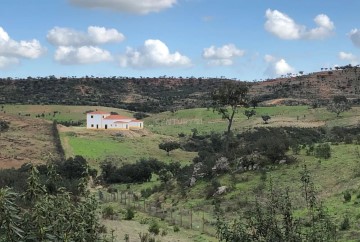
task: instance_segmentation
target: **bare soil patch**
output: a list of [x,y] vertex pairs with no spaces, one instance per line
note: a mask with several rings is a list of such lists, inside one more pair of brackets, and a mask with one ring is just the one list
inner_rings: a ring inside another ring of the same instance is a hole
[[17,168],[26,163],[44,163],[49,157],[57,157],[51,130],[51,123],[45,120],[28,118],[21,116],[5,114],[0,114],[0,119],[10,122],[10,127],[8,131],[0,134],[0,168]]

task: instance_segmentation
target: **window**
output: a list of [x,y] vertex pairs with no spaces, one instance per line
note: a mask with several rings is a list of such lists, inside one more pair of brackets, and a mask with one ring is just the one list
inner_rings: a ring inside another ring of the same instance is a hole
[[94,124],[91,124],[91,127],[94,127]]
[[93,118],[93,115],[91,115],[91,118]]

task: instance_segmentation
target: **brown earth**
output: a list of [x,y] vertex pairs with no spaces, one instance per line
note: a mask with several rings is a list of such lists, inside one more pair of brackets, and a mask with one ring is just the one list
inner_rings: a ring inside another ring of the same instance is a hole
[[57,156],[53,140],[51,129],[51,123],[47,121],[39,119],[30,119],[26,117],[19,116],[0,113],[0,120],[4,120],[9,122],[10,129],[6,132],[0,133],[0,169],[5,168],[17,168],[26,163],[44,163],[51,158],[57,158]]

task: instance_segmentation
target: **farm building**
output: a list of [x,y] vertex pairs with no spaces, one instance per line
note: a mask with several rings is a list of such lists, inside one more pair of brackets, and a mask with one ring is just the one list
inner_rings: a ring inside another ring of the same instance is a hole
[[95,112],[91,112],[87,113],[87,129],[99,129],[120,130],[126,130],[143,129],[143,121],[119,115],[114,115],[108,112],[100,111],[93,111]]

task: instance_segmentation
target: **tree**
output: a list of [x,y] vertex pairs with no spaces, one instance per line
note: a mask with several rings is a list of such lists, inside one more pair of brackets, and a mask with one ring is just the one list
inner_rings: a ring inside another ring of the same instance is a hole
[[269,120],[272,118],[268,115],[263,115],[261,116],[264,122],[264,124],[268,124],[268,120]]
[[252,98],[249,102],[250,106],[251,106],[255,109],[258,105],[259,102],[260,104],[260,100],[257,98],[256,97]]
[[327,109],[330,112],[336,113],[337,116],[335,117],[339,117],[340,113],[347,111],[351,109],[351,105],[348,100],[345,96],[334,96],[332,101],[328,104]]
[[256,115],[256,111],[252,109],[253,110],[245,110],[244,115],[247,116],[247,120],[248,119],[253,116]]
[[247,106],[247,99],[248,87],[245,83],[234,81],[225,81],[221,87],[212,92],[211,96],[212,100],[212,104],[213,110],[218,112],[222,117],[222,119],[226,119],[228,121],[227,132],[226,130],[227,138],[225,148],[226,152],[228,149],[231,130],[235,114],[238,110],[239,106]]
[[161,149],[167,152],[168,157],[169,156],[169,152],[176,149],[180,148],[180,144],[178,142],[174,141],[169,141],[165,142],[159,144],[159,149]]

